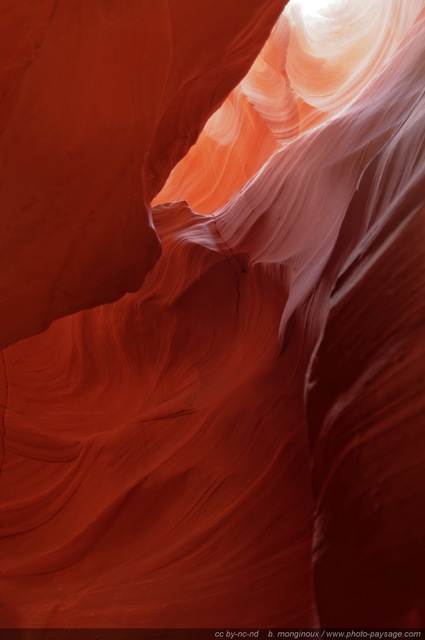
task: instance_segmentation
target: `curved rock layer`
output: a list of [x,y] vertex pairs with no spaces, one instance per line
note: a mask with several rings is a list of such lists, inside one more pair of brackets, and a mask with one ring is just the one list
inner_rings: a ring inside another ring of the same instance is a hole
[[355,0],[336,0],[335,4],[322,6],[321,10],[309,11],[301,0],[292,0],[277,22],[269,39],[246,76],[208,121],[197,142],[172,172],[165,186],[153,202],[160,203],[185,198],[198,213],[211,214],[252,177],[278,148],[284,147],[304,132],[323,123],[349,105],[381,70],[395,52],[423,7],[423,0],[413,0],[403,3],[398,0]]
[[[283,3],[244,2],[223,22],[220,4],[171,2],[137,13],[146,3],[97,2],[90,8],[58,1],[54,13],[41,3],[25,19],[10,10],[10,36],[18,29],[23,51],[8,66],[5,140],[25,143],[25,127],[34,127],[25,159],[14,160],[14,201],[24,219],[7,246],[23,253],[6,280],[4,310],[25,309],[24,316],[6,316],[1,385],[3,415],[1,495],[2,627],[205,627],[424,626],[425,453],[423,385],[424,369],[424,51],[425,17],[422,2],[343,2],[336,13],[307,14],[293,1],[280,17],[260,56],[237,87],[244,68],[255,58]],[[77,33],[82,55],[72,57],[74,88],[64,99],[53,88],[63,70],[53,54],[74,43]],[[47,135],[37,118],[48,114],[33,100],[34,120],[27,119],[31,87],[38,90],[44,76],[51,83],[39,99],[52,106]],[[116,51],[110,28],[130,56],[101,76],[103,44]],[[212,111],[235,86],[156,198],[149,227],[148,205]],[[81,142],[71,153],[73,101],[81,105]],[[65,304],[56,304],[67,272],[80,275]],[[136,196],[147,210],[132,217],[116,204]],[[142,41],[164,61],[165,71],[133,48]],[[72,237],[60,275],[51,266]],[[168,46],[159,47],[151,25],[163,29]],[[38,190],[30,199],[22,178],[31,164],[28,183]],[[206,33],[220,33],[216,49],[206,44]],[[34,267],[25,262],[28,250],[39,256]],[[37,66],[44,60],[54,66],[43,76]],[[139,24],[147,38],[128,35]],[[132,116],[117,103],[128,98]],[[121,259],[134,279],[129,287]],[[127,169],[142,187],[127,182]],[[130,160],[126,170],[118,168],[125,155]],[[111,108],[102,91],[115,95]],[[144,261],[142,277],[134,258]],[[31,336],[60,316],[46,331]]]

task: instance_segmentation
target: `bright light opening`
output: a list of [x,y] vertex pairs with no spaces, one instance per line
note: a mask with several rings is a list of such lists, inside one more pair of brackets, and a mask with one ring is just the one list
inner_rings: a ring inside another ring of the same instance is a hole
[[294,5],[296,4],[300,6],[305,16],[306,15],[314,15],[321,14],[324,10],[331,9],[342,2],[344,0],[290,0],[289,5]]

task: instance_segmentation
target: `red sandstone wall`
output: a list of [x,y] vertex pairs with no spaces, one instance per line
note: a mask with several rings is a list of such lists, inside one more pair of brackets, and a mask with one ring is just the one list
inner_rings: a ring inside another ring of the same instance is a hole
[[2,627],[206,627],[423,626],[424,618],[424,292],[424,15],[421,1],[356,2],[339,9],[333,21],[308,18],[293,4],[279,18],[284,2],[98,1],[2,3],[1,213],[2,223],[0,392],[2,405],[1,504]]

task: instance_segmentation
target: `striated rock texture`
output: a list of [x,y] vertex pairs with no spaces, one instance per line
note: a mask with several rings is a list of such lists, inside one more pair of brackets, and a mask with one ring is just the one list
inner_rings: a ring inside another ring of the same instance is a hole
[[295,0],[281,13],[285,2],[184,0],[11,3],[1,6],[3,91],[1,152],[2,172],[1,368],[1,627],[385,627],[425,626],[425,448],[423,380],[425,376],[424,143],[425,6],[422,0],[343,1],[311,15]]

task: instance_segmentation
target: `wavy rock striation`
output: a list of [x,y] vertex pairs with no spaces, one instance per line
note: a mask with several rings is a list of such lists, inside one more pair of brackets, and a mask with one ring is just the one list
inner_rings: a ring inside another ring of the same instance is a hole
[[[146,204],[162,187],[170,169],[187,150],[208,117],[255,57],[283,3],[242,3],[223,31],[219,3],[196,10],[187,3],[157,3],[148,18],[163,31],[167,47],[152,46],[152,54],[164,56],[164,76],[135,52],[136,28],[148,30],[140,4],[103,2],[72,16],[60,1],[53,15],[33,7],[33,27],[22,44],[33,49],[43,23],[70,25],[99,57],[109,25],[133,62],[127,77],[118,64],[112,77],[93,68],[87,85],[81,145],[72,156],[91,185],[85,162],[98,173],[89,199],[87,183],[73,182],[54,153],[49,158],[59,173],[48,173],[36,154],[48,141],[37,132],[37,144],[27,143],[31,179],[51,211],[59,198],[77,227],[73,237],[67,215],[38,218],[40,199],[22,210],[30,240],[14,235],[24,254],[15,274],[23,278],[7,284],[17,306],[28,311],[21,320],[6,322],[1,381],[4,400],[1,506],[3,627],[205,627],[424,626],[423,570],[425,445],[423,432],[424,318],[424,22],[423,3],[373,2],[367,21],[366,3],[359,2],[360,22],[353,27],[347,2],[337,15],[346,25],[338,41],[329,22],[305,16],[295,3],[282,14],[260,57],[214,115],[155,200],[150,224]],[[48,133],[63,150],[74,136],[50,71],[52,110],[62,134]],[[44,304],[44,297],[59,289],[68,270],[81,274],[68,304]],[[29,109],[22,86],[8,112],[10,137]],[[213,65],[200,55],[206,36],[198,27],[220,31]],[[97,82],[109,93],[122,85],[132,117],[118,105],[109,109]],[[144,204],[134,219],[116,203],[137,193]],[[134,76],[140,69],[158,89],[151,104]],[[47,277],[70,235],[74,238],[59,276]],[[133,280],[104,278],[116,260],[126,264]],[[36,251],[46,258],[29,280],[25,251]],[[55,231],[59,244],[37,242]],[[14,193],[21,208],[27,187]],[[44,56],[51,66],[58,43]],[[135,184],[127,177],[142,166]],[[44,41],[33,70],[43,61]],[[115,130],[111,123],[118,113],[122,119]],[[128,172],[118,168],[130,156]],[[333,61],[328,75],[324,60]]]

